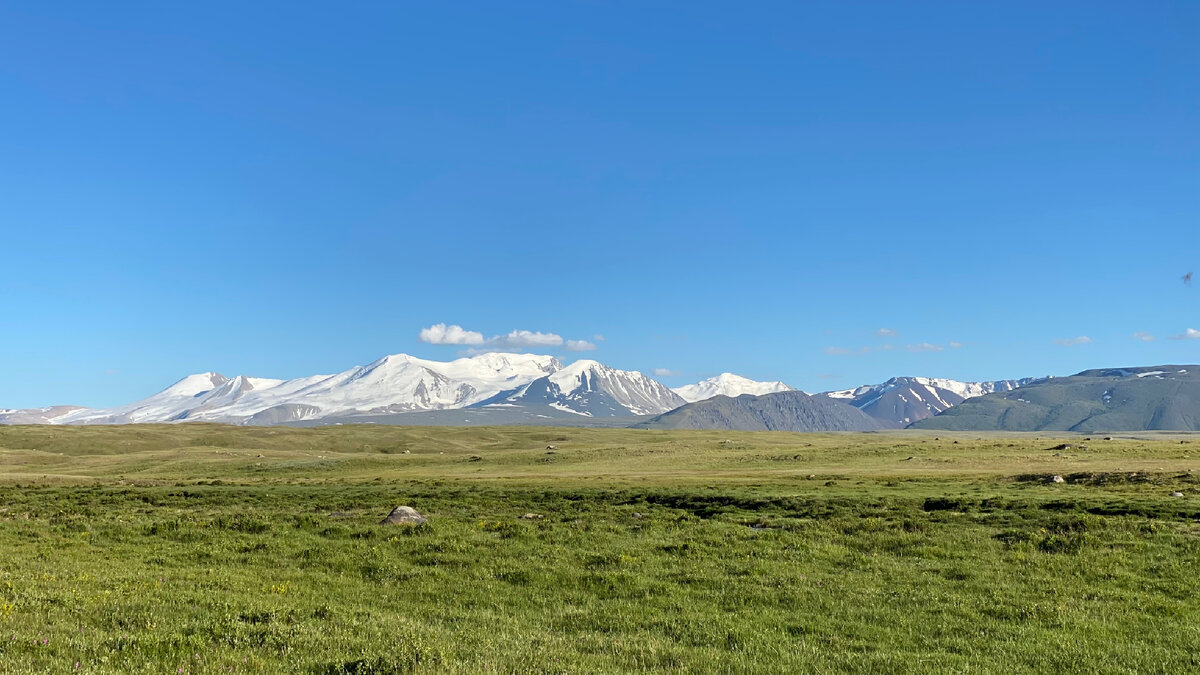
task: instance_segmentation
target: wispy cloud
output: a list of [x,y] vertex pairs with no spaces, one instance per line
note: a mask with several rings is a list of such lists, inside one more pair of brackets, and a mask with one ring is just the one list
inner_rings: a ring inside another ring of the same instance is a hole
[[852,349],[833,346],[828,346],[824,348],[824,353],[831,355],[846,355],[865,354],[870,351],[870,347],[863,347],[856,349]]
[[663,377],[676,376],[680,374],[679,371],[666,368],[654,368],[652,372],[656,376]]
[[956,341],[950,341],[948,344],[950,348],[955,349],[961,348],[964,346],[963,343]]
[[421,330],[418,337],[423,342],[439,345],[479,345],[484,343],[484,338],[481,333],[467,330],[458,325],[448,325],[444,323],[438,323]]
[[605,341],[606,337],[602,334],[597,333],[593,336],[592,340],[599,342]]
[[1066,347],[1074,346],[1078,345],[1089,344],[1093,342],[1092,338],[1085,336],[1078,336],[1073,338],[1063,338],[1054,340],[1055,344]]
[[1134,333],[1132,337],[1136,340],[1148,342],[1156,339],[1154,335],[1144,331],[1138,331]]
[[569,351],[589,351],[594,350],[598,347],[593,343],[586,340],[567,340],[565,343],[565,348]]
[[907,351],[915,353],[922,352],[940,352],[944,350],[943,346],[926,342],[906,345]]
[[1184,333],[1171,336],[1170,339],[1175,340],[1196,339],[1200,339],[1200,330],[1189,328]]
[[[825,354],[833,356],[864,355],[873,352],[893,352],[899,347],[892,343],[884,343],[874,346],[863,346],[854,348],[835,346],[828,346],[823,349]],[[911,353],[932,352],[940,352],[946,350],[943,345],[927,342],[913,343],[904,345],[904,349]],[[881,337],[890,338],[896,336],[898,332],[888,329],[880,329],[874,333]],[[962,343],[952,341],[948,344],[953,348],[963,347]]]

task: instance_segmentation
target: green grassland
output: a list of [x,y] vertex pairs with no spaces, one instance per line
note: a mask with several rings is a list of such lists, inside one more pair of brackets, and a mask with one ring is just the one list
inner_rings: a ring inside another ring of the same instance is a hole
[[[1185,673],[1200,666],[1200,436],[1174,435],[1112,438],[929,433],[805,434],[534,428],[243,428],[191,425],[113,427],[0,427],[0,672],[179,673],[264,672],[340,673],[855,672],[1026,672]],[[384,526],[377,523],[397,504],[409,504],[431,517],[425,526]]]

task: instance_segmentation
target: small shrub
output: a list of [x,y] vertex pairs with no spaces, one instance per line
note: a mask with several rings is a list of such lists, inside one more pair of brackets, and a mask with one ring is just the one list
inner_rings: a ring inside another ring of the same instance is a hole
[[1015,546],[1030,541],[1032,537],[1029,532],[1014,529],[1010,529],[994,535],[994,538],[1000,541],[1009,547]]
[[494,577],[498,580],[517,586],[521,586],[528,585],[532,578],[528,571],[515,569],[513,570],[503,570],[495,573]]
[[324,675],[395,675],[415,672],[419,667],[435,665],[443,661],[443,656],[440,649],[424,640],[417,639],[404,641],[389,650],[389,654],[382,656],[367,656],[354,660],[329,665],[324,671]]
[[218,516],[209,525],[215,529],[252,534],[261,534],[270,530],[272,526],[268,522],[247,514],[240,513],[231,516],[225,515]]
[[925,499],[922,505],[922,509],[927,512],[940,511],[949,511],[966,512],[970,510],[971,502],[968,500],[960,498],[939,497]]
[[1036,545],[1040,552],[1058,554],[1075,554],[1081,551],[1091,541],[1091,537],[1085,533],[1070,533],[1066,534],[1048,533],[1040,538]]
[[515,523],[505,520],[497,520],[493,521],[485,520],[480,520],[477,526],[483,531],[497,534],[504,538],[510,538],[519,534],[520,529]]

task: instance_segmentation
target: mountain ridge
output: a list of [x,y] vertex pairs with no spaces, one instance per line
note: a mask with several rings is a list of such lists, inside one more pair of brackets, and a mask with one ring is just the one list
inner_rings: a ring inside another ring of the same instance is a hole
[[829,397],[812,396],[800,391],[787,391],[758,395],[744,394],[737,397],[718,396],[685,405],[634,426],[646,429],[711,429],[718,430],[822,432],[829,431],[872,431],[884,428],[879,421],[850,405]]
[[[553,419],[560,411],[583,417],[637,417],[662,413],[685,402],[661,383],[637,371],[619,370],[585,358],[565,366],[554,357],[534,354],[491,352],[444,362],[432,361],[403,354],[388,355],[332,375],[316,375],[285,380],[205,372],[187,375],[158,392],[133,403],[100,409],[61,406],[42,409],[0,411],[0,424],[110,424],[201,421],[240,424],[284,424],[325,419],[386,418],[393,415],[477,407],[486,403],[520,408],[529,419]],[[534,384],[541,395],[534,397]]]
[[1041,378],[971,382],[940,378],[901,376],[891,378],[884,383],[822,393],[818,395],[844,401],[893,428],[904,428],[917,421],[935,416],[969,399],[997,391],[1011,391]]
[[595,361],[584,359],[575,362],[553,373],[524,385],[518,389],[500,393],[470,407],[510,406],[523,407],[545,405],[562,412],[588,417],[617,417],[659,414],[682,405],[686,402],[664,385],[637,371],[618,370]]
[[1070,431],[1086,433],[1126,431],[1200,431],[1200,364],[1090,369],[1065,377],[1043,379],[1012,391],[994,393],[971,399],[936,416],[913,423],[912,428],[926,429],[978,431]]

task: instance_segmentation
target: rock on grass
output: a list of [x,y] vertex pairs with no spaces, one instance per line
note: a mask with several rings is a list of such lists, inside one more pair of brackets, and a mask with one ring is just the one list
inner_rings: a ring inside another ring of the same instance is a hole
[[380,522],[381,525],[393,524],[394,525],[416,525],[426,523],[428,519],[411,506],[401,505],[394,508],[385,519]]

